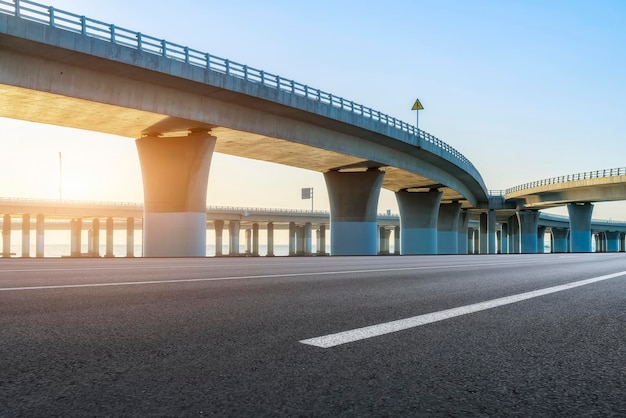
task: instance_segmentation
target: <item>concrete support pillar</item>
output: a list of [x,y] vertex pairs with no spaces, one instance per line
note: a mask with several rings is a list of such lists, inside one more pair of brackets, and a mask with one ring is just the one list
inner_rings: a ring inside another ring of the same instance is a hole
[[401,254],[401,236],[400,238],[401,231],[401,227],[397,225],[394,229],[394,254],[399,255]]
[[114,257],[114,221],[112,217],[108,217],[106,221],[106,250],[105,257]]
[[294,222],[290,222],[289,225],[289,255],[291,256],[296,255],[296,228],[297,228]]
[[480,242],[479,229],[474,229],[473,232],[473,242],[474,254],[480,254],[480,248],[479,244]]
[[255,256],[259,256],[259,227],[258,223],[253,223],[252,230],[252,255]]
[[213,220],[215,236],[215,256],[220,258],[223,254],[223,234],[224,220]]
[[591,221],[593,209],[593,205],[590,203],[571,203],[567,205],[570,222],[570,248],[572,253],[585,252],[591,252]]
[[475,250],[475,242],[474,238],[475,234],[475,229],[472,227],[468,227],[466,236],[466,240],[467,244],[468,254],[474,254]]
[[625,239],[626,233],[622,232],[620,233],[619,242],[619,252],[625,252]]
[[552,228],[552,236],[553,240],[552,253],[564,253],[568,252],[569,229],[565,228]]
[[319,230],[319,234],[320,236],[318,249],[317,250],[318,254],[327,254],[326,249],[326,225],[321,224]]
[[41,214],[38,214],[36,220],[36,257],[40,258],[44,257],[45,247],[45,215]]
[[377,255],[377,209],[380,190],[385,173],[373,168],[364,172],[348,172],[332,171],[324,173],[324,177],[329,195],[331,218],[331,255]]
[[487,214],[487,229],[488,237],[487,235],[488,250],[488,254],[497,254],[496,235],[496,214],[494,210],[489,210]]
[[480,254],[488,254],[488,237],[489,233],[488,226],[488,213],[480,213],[479,230],[479,250]]
[[193,131],[183,137],[160,137],[156,135],[151,135],[135,140],[141,165],[144,191],[144,220],[143,247],[145,257],[206,256],[206,193],[211,159],[215,144],[216,138],[211,136],[205,131]]
[[22,217],[22,257],[26,258],[30,257],[30,214],[23,214]]
[[234,220],[229,222],[229,256],[238,256],[240,251],[239,250],[240,221]]
[[274,226],[273,222],[269,222],[267,225],[267,256],[274,256]]
[[11,257],[11,215],[5,214],[2,220],[2,257]]
[[466,209],[462,209],[459,215],[458,222],[458,254],[468,254],[468,229],[470,214]]
[[616,231],[608,231],[604,234],[606,235],[607,245],[606,251],[609,252],[619,252],[619,242],[620,232]]
[[11,217],[8,213],[3,216],[3,227],[2,231],[3,241],[3,251],[2,253],[3,257],[8,258],[11,256]]
[[400,212],[401,232],[401,254],[437,254],[437,230],[439,210],[442,192],[434,190],[424,193],[412,193],[405,191],[396,192],[396,196]]
[[509,252],[509,244],[508,246],[509,241],[508,224],[506,223],[502,223],[501,226],[501,253],[504,254],[508,254]]
[[461,210],[461,204],[457,202],[440,204],[439,209],[437,225],[437,254],[459,254],[458,246],[459,242],[458,235],[458,230],[459,218]]
[[598,233],[594,234],[592,234],[592,239],[594,243],[595,248],[595,252],[601,252],[601,248],[600,237]]
[[134,218],[132,217],[128,217],[127,220],[127,229],[126,227],[127,235],[127,243],[126,248],[127,246],[126,256],[129,257],[134,257]]
[[517,214],[510,217],[508,222],[509,226],[509,252],[513,254],[520,254],[520,237],[519,226],[520,228],[519,220]]
[[245,253],[246,255],[250,255],[251,253],[252,239],[252,233],[251,229],[247,228],[244,232],[245,246]]
[[537,244],[537,235],[539,216],[539,212],[535,210],[523,210],[518,212],[521,236],[521,253],[526,254],[536,254],[538,251]]
[[300,256],[304,255],[305,247],[305,231],[303,226],[297,226],[296,229],[296,254]]
[[390,245],[389,238],[390,240],[391,231],[386,228],[387,227],[381,226],[379,228],[379,254],[382,255],[388,255],[390,252]]
[[537,253],[544,253],[545,251],[545,237],[546,229],[548,229],[544,226],[538,226],[537,231]]
[[91,243],[92,247],[90,251],[92,257],[100,257],[100,222],[99,218],[94,218],[92,221],[92,238]]
[[496,230],[495,236],[496,246],[496,253],[498,254],[502,254],[502,240],[501,238],[502,234],[501,230]]
[[71,241],[71,257],[81,257],[82,247],[81,239],[82,237],[82,219],[73,219],[70,221]]
[[312,235],[313,237],[312,228],[312,224],[309,222],[307,222],[304,227],[304,240],[305,238],[304,247],[304,251],[306,255],[308,255],[312,254]]

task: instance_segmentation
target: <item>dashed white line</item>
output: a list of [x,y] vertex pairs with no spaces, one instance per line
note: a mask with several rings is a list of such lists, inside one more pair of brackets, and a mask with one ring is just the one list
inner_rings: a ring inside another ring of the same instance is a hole
[[578,287],[626,275],[626,271],[615,273],[538,290],[459,307],[403,319],[331,334],[299,341],[301,343],[323,348],[329,348],[348,343],[354,342],[379,336],[428,324],[452,318],[498,307]]

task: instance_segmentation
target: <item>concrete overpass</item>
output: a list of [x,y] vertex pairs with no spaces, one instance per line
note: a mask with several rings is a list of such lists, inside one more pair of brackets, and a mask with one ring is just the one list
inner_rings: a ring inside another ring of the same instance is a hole
[[[402,219],[402,250],[403,254],[430,253],[457,251],[456,229],[461,209],[488,208],[488,193],[479,172],[464,156],[444,142],[412,126],[367,107],[291,80],[157,38],[27,1],[0,1],[0,116],[71,127],[136,138],[142,170],[145,200],[144,229],[144,251],[147,256],[204,256],[204,230],[207,180],[213,151],[324,172],[331,204],[331,242],[333,254],[376,254],[376,210],[380,187],[396,192]],[[449,236],[438,234],[438,217],[449,223]]]
[[[537,228],[532,224],[537,216],[537,210],[567,205],[570,224],[568,230],[571,252],[590,252],[592,247],[592,222],[593,202],[600,202],[626,200],[626,168],[613,168],[549,178],[520,185],[506,190],[505,197],[507,205],[526,215],[529,233],[528,240],[532,240],[532,230]],[[609,230],[610,241],[614,241],[618,230]]]

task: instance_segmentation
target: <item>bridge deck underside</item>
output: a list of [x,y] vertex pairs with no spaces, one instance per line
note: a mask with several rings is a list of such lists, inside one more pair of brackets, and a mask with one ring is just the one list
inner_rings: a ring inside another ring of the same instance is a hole
[[382,188],[394,191],[405,189],[427,189],[435,187],[443,191],[442,202],[461,201],[464,207],[471,206],[458,192],[437,183],[430,179],[408,171],[384,166],[352,156],[293,142],[206,124],[165,115],[37,91],[23,89],[6,85],[0,85],[0,117],[31,121],[111,134],[131,138],[138,138],[144,134],[152,132],[174,135],[184,135],[188,129],[208,129],[217,139],[215,151],[220,153],[322,172],[338,169],[363,169],[373,167],[379,167],[386,172]]

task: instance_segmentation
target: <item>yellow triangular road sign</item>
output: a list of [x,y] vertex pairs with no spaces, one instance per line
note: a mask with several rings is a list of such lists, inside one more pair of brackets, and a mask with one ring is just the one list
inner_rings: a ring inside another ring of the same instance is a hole
[[419,99],[416,99],[416,100],[411,110],[422,110],[424,109]]

